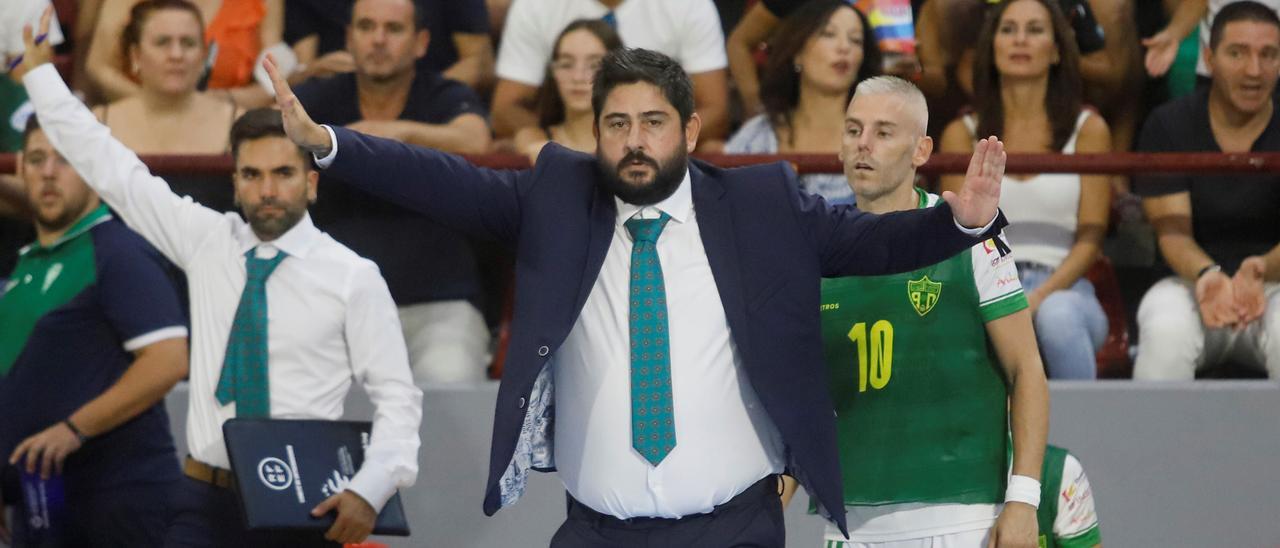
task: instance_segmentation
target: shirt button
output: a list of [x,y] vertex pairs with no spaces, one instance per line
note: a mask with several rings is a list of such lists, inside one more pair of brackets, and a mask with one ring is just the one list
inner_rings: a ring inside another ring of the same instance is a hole
[[520,399],[519,397],[517,404],[518,408],[522,409],[525,407],[526,403],[526,398],[522,397]]
[[545,345],[539,347],[537,352],[539,357],[546,357],[549,353],[549,347]]

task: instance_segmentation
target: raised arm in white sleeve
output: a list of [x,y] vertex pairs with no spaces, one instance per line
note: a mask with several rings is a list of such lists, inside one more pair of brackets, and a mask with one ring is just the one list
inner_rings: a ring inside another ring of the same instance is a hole
[[42,129],[52,144],[100,197],[122,217],[125,222],[179,267],[185,268],[191,255],[203,238],[224,223],[222,214],[174,194],[165,181],[152,175],[136,154],[113,137],[110,132],[67,87],[52,64],[44,64],[32,70],[22,78]]

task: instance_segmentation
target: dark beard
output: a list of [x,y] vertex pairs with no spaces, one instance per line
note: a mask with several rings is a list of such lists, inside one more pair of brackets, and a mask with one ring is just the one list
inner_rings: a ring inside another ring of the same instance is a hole
[[[270,241],[280,237],[299,222],[306,213],[306,208],[294,209],[283,206],[283,214],[275,218],[264,218],[257,215],[255,209],[251,211],[242,207],[242,215],[248,222],[256,235],[263,241]],[[278,206],[281,204],[272,204]]]
[[[688,161],[687,151],[679,147],[676,152],[661,167],[655,160],[639,151],[634,151],[626,155],[615,165],[608,165],[601,155],[597,152],[597,167],[600,174],[601,182],[607,191],[627,203],[640,206],[652,205],[661,202],[673,194],[683,180]],[[639,186],[626,182],[619,174],[623,167],[637,158],[655,168],[654,180],[647,185]]]

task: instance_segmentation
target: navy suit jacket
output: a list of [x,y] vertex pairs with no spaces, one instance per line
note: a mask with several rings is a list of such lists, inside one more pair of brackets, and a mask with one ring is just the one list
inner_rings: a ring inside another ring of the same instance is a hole
[[[848,206],[828,207],[823,200],[800,191],[793,171],[782,163],[726,170],[691,160],[692,197],[701,236],[734,341],[751,384],[781,434],[787,450],[788,472],[798,478],[814,498],[820,510],[844,530],[845,522],[833,407],[830,398],[820,332],[820,278],[897,273],[937,263],[996,233],[1005,223],[1002,215],[983,237],[969,237],[956,228],[949,205],[877,216]],[[532,390],[574,325],[599,274],[614,232],[616,209],[614,198],[599,185],[595,157],[548,144],[530,171],[499,171],[474,167],[460,157],[334,128],[338,151],[329,173],[365,190],[471,234],[511,242],[516,249],[515,300],[509,348],[497,400],[484,511],[490,515],[519,497],[527,468],[541,469],[516,453],[530,451],[530,436],[550,435],[551,411],[533,404],[542,396]],[[537,406],[540,417],[526,416]]]

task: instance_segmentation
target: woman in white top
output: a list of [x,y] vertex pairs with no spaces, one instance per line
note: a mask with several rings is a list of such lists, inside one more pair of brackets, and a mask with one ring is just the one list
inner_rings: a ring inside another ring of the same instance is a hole
[[[844,114],[857,83],[880,72],[881,56],[871,27],[865,15],[843,0],[811,0],[788,16],[774,33],[769,43],[769,58],[763,70],[759,96],[767,112],[747,120],[725,146],[725,153],[762,154],[787,153],[839,153],[844,124]],[[814,174],[800,177],[805,190],[832,200],[852,201],[852,192],[843,174]]]
[[[1082,108],[1078,50],[1056,1],[1034,0],[1005,0],[989,10],[977,45],[974,71],[975,113],[953,121],[943,133],[941,151],[970,153],[977,135],[998,135],[1010,153],[1078,152],[1107,152],[1111,147],[1108,127],[1101,117]],[[1106,176],[1068,174],[1043,174],[1031,176],[1005,175],[1000,204],[1010,223],[1006,231],[1015,255],[1050,378],[1096,378],[1096,352],[1104,340],[1109,325],[1091,285],[1083,276],[1100,254],[1110,209],[1110,190]],[[943,177],[942,189],[958,190],[963,177]]]

